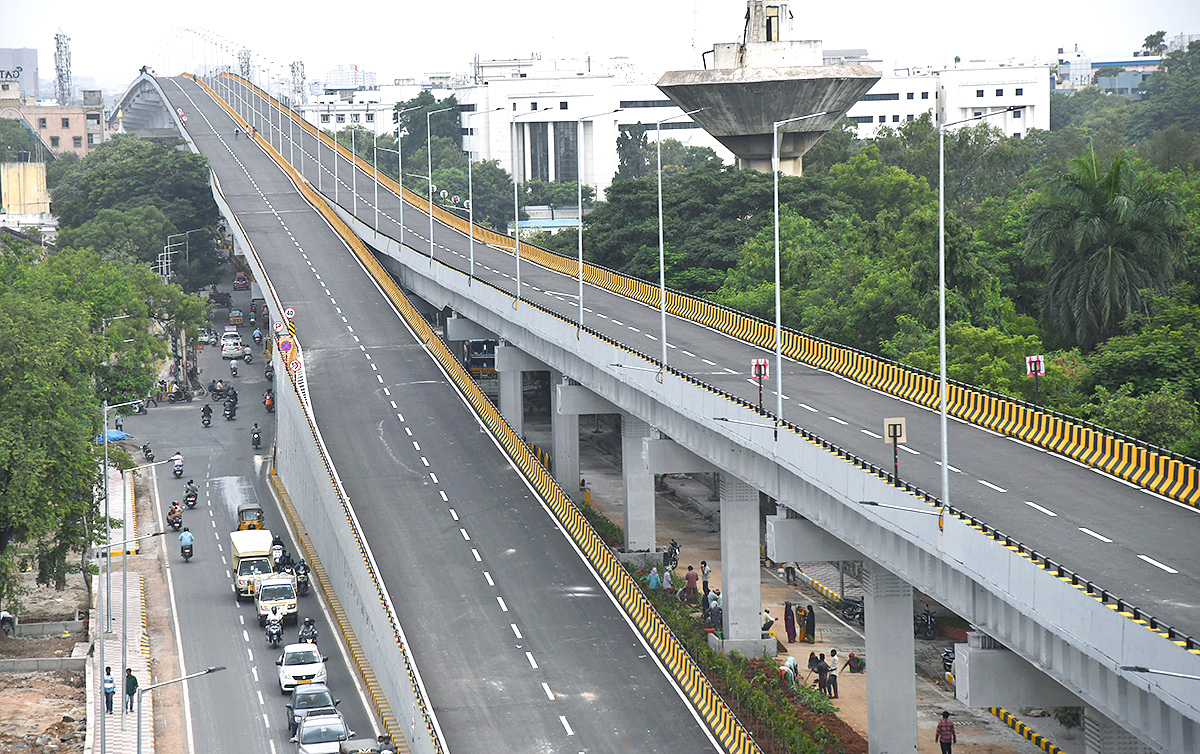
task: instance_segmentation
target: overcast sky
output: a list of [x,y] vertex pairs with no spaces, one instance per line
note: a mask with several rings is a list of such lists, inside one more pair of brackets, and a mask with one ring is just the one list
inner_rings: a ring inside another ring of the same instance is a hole
[[[699,66],[699,52],[741,37],[745,0],[555,0],[471,0],[340,4],[229,2],[96,5],[78,0],[57,0],[53,3],[7,2],[0,28],[0,47],[38,48],[43,87],[54,78],[54,34],[60,27],[71,39],[74,77],[91,79],[104,88],[124,88],[144,63],[154,66],[160,74],[188,68],[205,53],[205,45],[182,28],[206,30],[277,63],[303,59],[310,79],[321,79],[328,68],[342,63],[378,73],[380,83],[433,71],[467,71],[472,57],[508,58],[540,53],[545,57],[628,57],[650,72]],[[1200,34],[1200,3],[1196,0],[1096,0],[1071,4],[1010,0],[1004,3],[968,3],[961,0],[927,0],[918,3],[874,0],[793,4],[795,39],[822,39],[826,48],[862,47],[891,66],[939,64],[957,55],[965,59],[1053,58],[1058,47],[1072,48],[1077,44],[1095,59],[1128,55],[1151,32]]]

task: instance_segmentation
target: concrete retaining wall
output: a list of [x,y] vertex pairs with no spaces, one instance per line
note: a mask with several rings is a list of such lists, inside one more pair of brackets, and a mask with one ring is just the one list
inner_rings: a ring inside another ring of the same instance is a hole
[[44,622],[34,623],[19,623],[16,630],[16,635],[22,637],[39,637],[60,635],[65,631],[71,633],[82,631],[86,628],[86,621],[82,620]]
[[56,657],[54,658],[27,658],[0,660],[0,673],[53,671],[66,669],[78,672],[84,672],[87,662],[87,657]]

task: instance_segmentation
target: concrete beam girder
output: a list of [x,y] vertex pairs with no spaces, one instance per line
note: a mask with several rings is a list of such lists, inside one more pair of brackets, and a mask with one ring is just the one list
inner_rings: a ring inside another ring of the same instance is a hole
[[[636,354],[577,330],[575,323],[529,307],[513,308],[513,297],[499,290],[469,285],[466,275],[445,267],[430,273],[427,257],[397,244],[343,210],[337,211],[359,236],[382,252],[381,262],[409,288],[428,298],[438,298],[617,406],[645,420],[704,459],[746,481],[871,558],[984,631],[1160,752],[1180,751],[1200,740],[1200,699],[1195,695],[1194,682],[1158,676],[1149,679],[1118,669],[1123,664],[1165,668],[1200,676],[1200,657],[1136,623],[958,519],[948,516],[940,533],[936,518],[862,507],[856,501],[871,500],[910,508],[926,504],[796,433],[756,427],[762,417],[702,387],[669,375],[659,384],[656,371],[617,369],[610,364],[640,363]],[[737,418],[747,425],[712,421],[713,416]]]
[[537,371],[546,371],[551,370],[549,366],[509,343],[497,344],[495,359],[495,368],[499,373],[512,372]]
[[717,473],[721,470],[670,439],[659,439],[645,438],[643,442],[642,457],[646,472],[652,474],[707,473]]
[[622,414],[622,410],[609,401],[597,395],[589,389],[580,385],[563,383],[556,386],[558,394],[557,412],[564,414],[584,415],[607,414]]
[[970,642],[955,644],[954,682],[956,698],[973,708],[1000,707],[1011,709],[1030,707],[1085,706],[1079,698],[1020,657],[1004,648],[984,648]]
[[497,339],[496,334],[472,321],[458,315],[447,318],[444,324],[445,339],[449,341],[485,340]]
[[766,516],[766,556],[775,562],[849,561],[862,559],[862,554],[835,537],[824,529],[803,518],[787,518],[783,516]]

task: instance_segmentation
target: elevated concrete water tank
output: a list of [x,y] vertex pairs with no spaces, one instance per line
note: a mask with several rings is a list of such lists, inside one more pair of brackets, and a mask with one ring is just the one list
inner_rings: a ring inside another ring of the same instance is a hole
[[705,69],[666,72],[656,85],[684,111],[701,110],[690,117],[737,156],[740,167],[771,172],[773,123],[824,111],[821,116],[780,126],[780,170],[785,174],[799,175],[802,171],[802,157],[881,76],[868,65],[824,65],[820,40],[788,40],[792,19],[786,3],[770,3],[763,0],[749,0],[743,42],[717,44],[704,56]]

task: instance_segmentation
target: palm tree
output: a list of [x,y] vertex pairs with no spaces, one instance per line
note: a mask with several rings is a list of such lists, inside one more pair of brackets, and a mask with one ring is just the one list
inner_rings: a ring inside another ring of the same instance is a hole
[[1087,350],[1116,333],[1124,318],[1143,306],[1141,291],[1165,292],[1174,282],[1183,230],[1182,212],[1173,192],[1140,179],[1122,155],[1118,155],[1104,172],[1097,165],[1093,148],[1087,154],[1073,159],[1069,170],[1051,181],[1030,213],[1027,234],[1027,252],[1048,261],[1043,311],[1056,332]]

